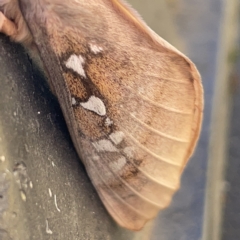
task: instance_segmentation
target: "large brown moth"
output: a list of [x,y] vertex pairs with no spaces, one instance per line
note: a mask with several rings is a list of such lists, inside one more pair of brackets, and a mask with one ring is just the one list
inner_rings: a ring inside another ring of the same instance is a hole
[[15,41],[20,42],[32,53],[40,57],[45,72],[48,77],[50,85],[60,104],[76,149],[87,170],[89,176],[107,210],[120,226],[133,230],[140,230],[147,221],[155,217],[159,211],[169,205],[173,195],[179,187],[181,174],[195,147],[201,127],[203,106],[203,92],[199,74],[194,64],[185,56],[151,30],[141,19],[124,1],[116,0],[0,0],[0,31],[11,37]]

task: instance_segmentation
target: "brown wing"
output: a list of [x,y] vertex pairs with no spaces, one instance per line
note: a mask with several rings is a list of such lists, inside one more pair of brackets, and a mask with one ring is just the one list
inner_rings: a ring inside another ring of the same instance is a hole
[[[121,226],[134,230],[141,229],[148,220],[156,216],[159,210],[168,206],[175,191],[179,188],[181,173],[194,149],[198,138],[201,125],[203,103],[200,77],[195,67],[191,61],[166,42],[149,30],[138,18],[135,14],[119,1],[113,0],[90,1],[61,3],[55,0],[59,4],[54,7],[44,9],[44,21],[37,16],[25,16],[35,39],[39,50],[53,86],[60,103],[76,148],[99,195],[110,214]],[[66,4],[67,13],[63,12]],[[36,31],[40,27],[41,31]]]

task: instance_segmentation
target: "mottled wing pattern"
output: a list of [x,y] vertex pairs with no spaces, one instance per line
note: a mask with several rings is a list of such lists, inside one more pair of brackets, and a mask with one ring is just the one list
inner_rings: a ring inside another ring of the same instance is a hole
[[[83,11],[84,20],[93,23],[89,28],[84,24],[71,26],[71,16],[67,25],[66,18],[61,19],[61,8],[48,9],[46,13],[46,25],[41,32],[42,36],[37,44],[44,62],[52,84],[60,103],[76,148],[99,195],[107,209],[115,220],[122,226],[134,230],[142,228],[146,221],[155,217],[159,210],[165,208],[170,202],[173,194],[179,187],[181,173],[195,146],[201,124],[202,108],[202,91],[199,74],[191,61],[149,30],[122,5],[117,1],[91,1],[92,8]],[[39,27],[30,24],[31,29]],[[93,21],[96,14],[98,21]],[[82,3],[75,1],[81,7]]]

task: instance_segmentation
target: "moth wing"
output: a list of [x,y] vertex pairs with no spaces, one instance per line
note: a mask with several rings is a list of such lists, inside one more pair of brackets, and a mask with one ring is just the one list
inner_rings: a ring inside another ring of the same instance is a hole
[[60,3],[54,7],[42,8],[44,18],[37,15],[25,16],[48,73],[50,81],[58,98],[75,146],[98,193],[108,211],[121,226],[134,230],[140,230],[148,220],[154,218],[159,210],[168,206],[175,191],[179,188],[181,173],[193,151],[198,138],[201,125],[203,104],[201,80],[196,68],[190,60],[165,41],[152,32],[129,7],[117,0],[107,1],[99,1],[71,1]]

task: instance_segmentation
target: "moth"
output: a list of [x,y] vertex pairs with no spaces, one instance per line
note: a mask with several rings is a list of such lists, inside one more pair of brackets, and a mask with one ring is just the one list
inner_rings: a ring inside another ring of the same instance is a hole
[[33,0],[0,0],[0,31],[8,36],[14,41],[22,43],[29,51],[34,58],[39,58],[52,90],[59,102],[75,147],[98,194],[107,210],[119,225],[131,230],[140,230],[148,220],[153,219],[161,209],[166,208],[170,203],[174,193],[178,190],[182,172],[194,150],[201,128],[203,105],[203,93],[200,76],[195,66],[188,58],[151,30],[143,21],[136,11],[123,1],[117,0]]

